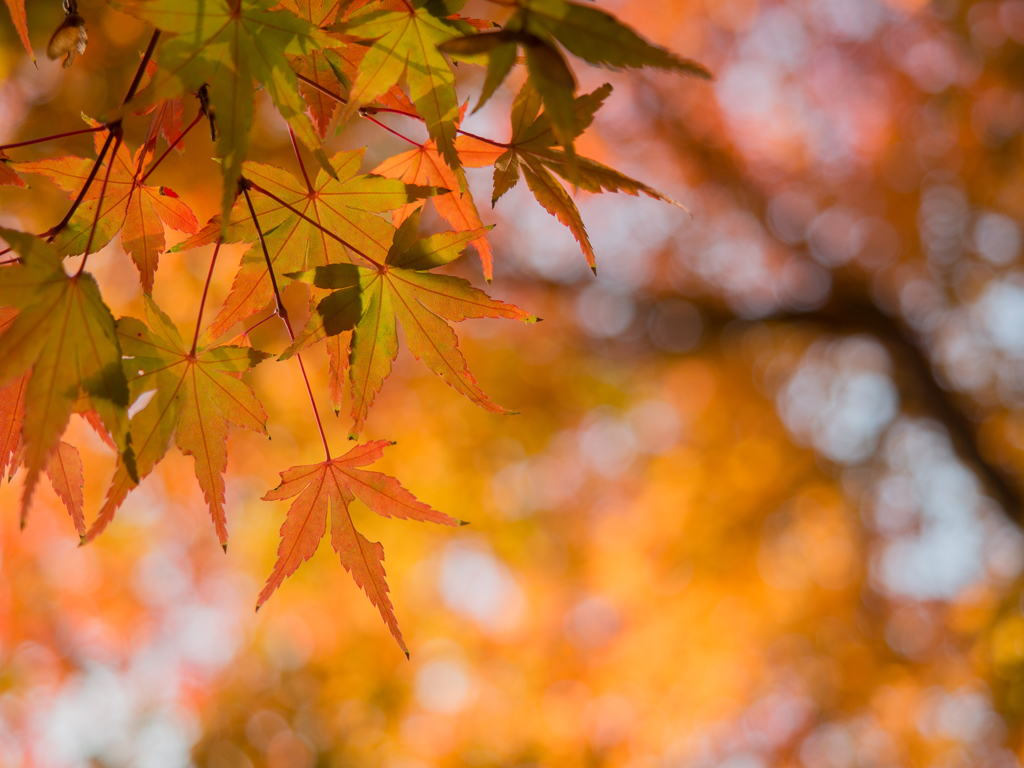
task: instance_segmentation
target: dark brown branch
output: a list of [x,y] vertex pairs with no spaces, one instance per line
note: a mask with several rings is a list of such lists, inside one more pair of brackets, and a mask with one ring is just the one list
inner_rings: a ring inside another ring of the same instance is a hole
[[807,313],[775,316],[769,320],[781,322],[813,323],[831,332],[844,334],[861,333],[872,336],[887,348],[899,378],[904,379],[900,391],[912,406],[916,399],[920,411],[940,421],[946,428],[956,451],[963,460],[970,464],[990,493],[1010,517],[1019,522],[1024,522],[1024,502],[1018,477],[983,454],[978,437],[979,425],[966,410],[955,393],[943,387],[930,359],[914,333],[898,320],[885,314],[867,297],[839,291],[821,308]]

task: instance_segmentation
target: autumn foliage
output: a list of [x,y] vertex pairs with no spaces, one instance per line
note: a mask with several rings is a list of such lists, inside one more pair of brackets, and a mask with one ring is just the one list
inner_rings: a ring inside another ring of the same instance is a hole
[[[492,298],[460,277],[440,272],[473,244],[490,283],[494,256],[462,168],[494,167],[492,206],[522,178],[541,206],[571,230],[592,270],[598,267],[583,221],[565,184],[591,192],[624,192],[679,204],[647,185],[577,153],[575,145],[611,91],[610,85],[579,94],[569,58],[612,67],[653,67],[707,78],[705,68],[646,41],[601,9],[563,0],[523,0],[495,19],[465,18],[460,0],[378,0],[332,4],[316,0],[122,0],[112,6],[152,27],[151,38],[121,104],[99,104],[84,128],[61,126],[62,133],[4,146],[2,183],[23,188],[31,177],[45,177],[72,200],[64,216],[44,233],[0,230],[8,256],[0,267],[0,322],[0,469],[26,468],[21,507],[23,527],[44,473],[66,505],[84,544],[105,531],[130,492],[164,459],[173,442],[193,463],[218,540],[227,549],[227,438],[230,424],[267,435],[267,413],[245,376],[258,364],[280,365],[293,358],[301,368],[325,454],[324,463],[289,468],[265,500],[293,499],[282,527],[277,563],[257,601],[258,607],[315,551],[330,515],[332,546],[405,650],[385,581],[383,548],[356,531],[347,509],[356,498],[379,515],[447,524],[458,522],[417,500],[392,477],[361,468],[380,458],[386,441],[364,443],[339,456],[329,446],[313,391],[325,388],[337,412],[346,391],[351,405],[349,439],[358,438],[398,354],[400,326],[410,353],[452,388],[492,414],[509,413],[487,396],[470,372],[451,323],[480,317],[537,322],[526,310]],[[220,214],[201,227],[187,200],[157,181],[162,163],[186,163],[181,141],[205,122],[222,169]],[[486,66],[478,110],[518,64],[529,73],[511,107],[512,138],[506,142],[465,132],[453,61]],[[326,154],[323,138],[359,117],[401,136],[374,116],[394,114],[424,125],[430,138],[360,174],[365,148]],[[192,340],[152,298],[162,256],[214,245],[203,291],[174,300],[196,306]],[[137,268],[145,300],[145,317],[113,317],[88,258],[118,237]],[[73,414],[80,414],[117,453],[115,474],[97,515],[83,508],[83,467],[75,446],[61,440]],[[287,125],[299,174],[249,158],[257,88],[265,92]],[[86,22],[74,0],[66,0],[66,14],[46,53],[69,68],[87,44]],[[65,156],[18,160],[18,148],[77,134],[92,134],[96,158]],[[223,246],[248,245],[221,309],[206,306],[210,281]],[[278,357],[250,345],[251,320],[270,306],[292,341]],[[281,294],[295,282],[308,294],[309,321],[294,329]],[[300,353],[322,343],[331,357],[328,381],[308,378]],[[421,234],[420,211],[428,201],[453,230]],[[31,55],[23,0],[7,0],[16,28]],[[148,127],[136,147],[127,136],[136,124]],[[189,236],[168,250],[167,228]],[[82,260],[69,271],[63,260],[79,256]]]

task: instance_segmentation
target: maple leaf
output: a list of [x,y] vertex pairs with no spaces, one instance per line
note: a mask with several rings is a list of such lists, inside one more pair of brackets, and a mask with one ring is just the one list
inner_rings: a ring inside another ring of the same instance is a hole
[[[341,84],[338,72],[343,63],[342,54],[334,48],[340,48],[345,44],[344,40],[336,40],[334,47],[313,51],[307,54],[288,56],[289,60],[296,73],[320,85],[330,88]],[[343,0],[282,0],[281,6],[318,28],[334,21]],[[320,137],[325,138],[327,129],[339,102],[300,82],[299,89],[309,108],[311,119]]]
[[103,302],[95,280],[88,272],[69,276],[64,272],[61,254],[52,246],[28,234],[0,228],[0,235],[20,256],[19,263],[0,268],[0,305],[21,309],[0,338],[0,387],[7,387],[32,369],[24,395],[24,416],[20,432],[27,472],[20,511],[24,522],[39,474],[46,469],[79,398],[80,389],[86,394],[89,410],[95,410],[118,447],[129,474],[136,474],[127,427],[128,387],[121,364],[122,357],[111,313]]
[[296,569],[313,555],[325,533],[328,511],[331,517],[331,544],[340,557],[342,564],[376,607],[401,648],[409,656],[389,597],[383,564],[384,552],[381,544],[369,541],[354,528],[348,505],[357,498],[382,517],[416,520],[454,526],[460,524],[458,520],[435,510],[418,500],[395,479],[381,473],[358,469],[380,459],[388,441],[375,441],[354,447],[344,455],[321,463],[294,467],[281,473],[282,483],[262,498],[268,501],[294,498],[280,532],[281,538],[275,566],[257,601],[257,610]]
[[[152,147],[140,147],[134,154],[122,143],[112,161],[103,163],[95,176],[107,179],[105,193],[100,183],[93,183],[67,226],[56,235],[54,244],[61,254],[71,255],[83,253],[91,240],[91,251],[98,251],[120,232],[122,245],[138,268],[144,291],[151,294],[160,254],[165,251],[164,223],[177,231],[192,233],[198,231],[198,222],[192,212],[173,190],[166,187],[148,186],[142,183],[142,171],[152,158]],[[94,160],[70,156],[14,164],[18,171],[44,176],[69,194],[69,198],[77,196],[92,171]],[[95,138],[98,152],[103,141],[98,134]],[[103,201],[98,220],[96,215],[102,193]]]
[[[454,171],[440,157],[434,140],[430,140],[420,147],[391,157],[373,169],[373,173],[419,185],[434,185],[451,191],[430,198],[433,205],[442,218],[457,231],[480,230],[483,225],[461,169]],[[486,235],[482,234],[470,243],[477,248],[485,278],[489,283],[493,275],[493,257],[491,247]],[[463,136],[459,136],[455,144],[465,166],[474,167],[491,164],[493,160],[489,152],[483,161],[475,154],[467,154],[464,150],[475,149],[477,145]],[[399,208],[393,214],[393,222],[398,226],[426,202],[421,199]]]
[[520,0],[518,10],[508,20],[502,30],[472,35],[444,42],[438,48],[453,57],[473,61],[486,54],[488,71],[476,110],[480,108],[506,78],[516,61],[517,48],[522,46],[530,77],[543,100],[555,137],[564,148],[571,165],[574,154],[573,142],[582,130],[576,122],[573,101],[576,84],[575,78],[557,44],[590,63],[616,68],[631,67],[654,67],[708,79],[712,76],[702,64],[681,57],[646,41],[634,31],[607,13],[591,6],[562,0]]
[[[50,480],[53,487],[66,506],[80,536],[85,534],[83,487],[84,483],[82,462],[77,449],[64,441],[60,441],[44,470]],[[0,388],[0,480],[6,474],[12,477],[20,462],[18,451],[21,427],[25,413],[25,394],[29,378],[29,374],[24,374],[5,387]],[[0,337],[8,329],[18,314],[17,310],[11,307],[0,307]]]
[[0,186],[15,186],[25,188],[26,184],[17,173],[9,164],[9,158],[4,151],[0,151]]
[[25,9],[25,0],[6,0],[7,6],[20,39],[23,45],[34,63],[36,60],[31,45],[28,34],[27,21]]
[[82,461],[78,449],[64,441],[60,441],[45,470],[53,488],[68,510],[80,538],[84,539],[86,532],[84,513],[84,478]]
[[383,264],[371,269],[340,263],[290,275],[320,288],[334,291],[320,301],[305,328],[279,359],[285,359],[321,339],[348,333],[344,345],[349,347],[349,370],[352,396],[353,438],[360,432],[373,401],[389,373],[397,352],[397,324],[401,323],[411,353],[452,387],[483,408],[495,413],[508,413],[485,395],[474,380],[459,349],[457,336],[447,322],[487,317],[536,322],[537,318],[515,306],[494,300],[461,278],[427,272],[455,260],[468,243],[482,235],[485,229],[462,232],[446,232],[416,240],[420,213],[414,212],[401,226]]
[[219,132],[216,149],[223,160],[224,183],[221,209],[230,210],[247,152],[254,113],[253,78],[261,82],[281,114],[329,173],[333,173],[315,130],[304,110],[304,102],[298,91],[298,80],[285,55],[305,54],[334,44],[331,37],[286,9],[277,9],[277,0],[123,0],[113,5],[175,36],[163,43],[159,57],[160,66],[149,87],[132,102],[134,110],[159,100],[199,89],[205,83],[209,83],[209,99],[216,113]]
[[[321,170],[311,188],[287,171],[268,165],[248,162],[243,165],[245,177],[307,217],[303,218],[281,203],[263,194],[252,194],[253,204],[266,239],[270,260],[277,275],[360,258],[327,233],[332,233],[371,258],[381,262],[386,256],[396,228],[375,213],[392,210],[435,191],[372,175],[357,175],[364,149],[339,152],[330,159],[338,174],[334,179]],[[274,300],[274,292],[262,250],[257,245],[245,254],[223,307],[203,336],[206,341],[218,338],[235,324],[260,311]],[[230,211],[226,226],[216,217],[194,236],[172,248],[170,252],[180,252],[216,242],[222,230],[227,229],[222,242],[255,242],[259,238],[245,199],[239,199]],[[287,278],[282,281],[282,288],[290,282]]]
[[[20,438],[21,425],[23,420],[25,392],[29,377],[27,373],[16,378],[7,385],[0,388],[0,480],[5,475],[12,476],[17,466],[15,456]],[[5,335],[18,313],[14,307],[0,307],[0,339]]]
[[[170,143],[177,141],[182,132],[183,99],[179,96],[157,101],[143,108],[134,114],[141,115],[154,114],[153,123],[150,129],[151,134],[150,140],[155,141],[157,136],[161,135]],[[151,80],[157,71],[156,63],[151,60],[146,65],[146,72]],[[175,147],[179,154],[183,153],[183,144],[179,143]]]
[[381,97],[405,74],[411,98],[445,161],[453,170],[461,167],[455,146],[456,124],[459,118],[459,107],[454,85],[455,78],[450,66],[438,49],[438,45],[461,34],[471,34],[475,32],[472,26],[461,20],[433,15],[434,4],[416,8],[417,3],[399,11],[382,10],[369,6],[355,13],[337,29],[349,35],[375,41],[360,62],[358,75],[349,92],[349,101],[342,110],[341,121],[346,121],[363,106]]
[[[622,192],[635,196],[642,194],[687,210],[681,203],[651,187],[598,162],[584,157],[570,158],[566,152],[555,148],[558,139],[546,112],[541,113],[542,97],[528,78],[514,101],[511,113],[512,135],[510,141],[501,148],[464,136],[460,137],[460,152],[468,164],[494,164],[492,206],[523,177],[537,201],[572,232],[591,268],[596,272],[596,262],[594,252],[577,206],[553,173],[580,188],[593,193]],[[608,83],[589,93],[575,98],[573,104],[575,130],[581,133],[591,124],[597,111],[613,90]]]
[[149,296],[145,296],[146,314],[149,325],[128,316],[117,320],[117,334],[127,357],[124,367],[133,400],[147,392],[154,392],[152,399],[130,420],[130,431],[137,469],[136,477],[132,477],[123,463],[119,462],[104,505],[86,537],[91,541],[110,524],[116,510],[140,479],[148,475],[168,450],[172,435],[182,454],[194,456],[196,477],[203,491],[220,543],[226,547],[225,488],[223,476],[227,462],[226,445],[229,423],[265,434],[266,415],[254,392],[240,380],[241,375],[267,356],[246,346],[222,345],[190,351],[184,344],[176,327]]

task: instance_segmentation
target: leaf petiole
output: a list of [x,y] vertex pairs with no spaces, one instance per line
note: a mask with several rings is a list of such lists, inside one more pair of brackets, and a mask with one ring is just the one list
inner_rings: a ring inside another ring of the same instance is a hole
[[308,192],[311,197],[314,193],[314,189],[311,182],[302,159],[296,140],[294,132],[290,125],[288,129],[291,142],[294,152],[302,173]]
[[[379,126],[419,147],[423,146],[374,119],[371,115],[381,112],[395,114],[425,122],[421,116],[395,109],[383,107],[361,107],[359,113]],[[334,99],[344,106],[349,101],[316,82],[296,72],[297,79],[324,94]],[[464,130],[460,128],[455,128],[458,133],[497,147],[508,148],[512,145],[483,137]]]
[[109,180],[116,156],[123,139],[123,133],[121,129],[120,122],[111,131],[110,136],[116,136],[113,151],[111,155],[111,159],[107,166],[106,173],[101,188],[93,223],[86,246],[83,259],[77,272],[76,277],[83,272],[90,253],[91,248],[98,225]]
[[204,286],[197,316],[196,324],[193,342],[191,349],[190,356],[194,357],[196,353],[205,303],[207,298],[209,288],[222,240],[218,238],[211,260],[211,262]]
[[[239,182],[239,187],[245,199],[255,226],[270,277],[277,305],[277,312],[284,322],[290,338],[294,345],[295,337],[284,305],[261,227],[248,191],[251,185],[255,190],[255,185],[242,177]],[[327,462],[332,460],[330,451],[307,373],[300,354],[294,355],[298,361],[324,448]]]

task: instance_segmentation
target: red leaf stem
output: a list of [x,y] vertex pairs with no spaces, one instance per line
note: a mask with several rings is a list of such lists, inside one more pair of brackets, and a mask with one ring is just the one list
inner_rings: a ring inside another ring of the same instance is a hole
[[[290,338],[294,344],[295,336],[282,300],[281,294],[276,279],[273,267],[256,212],[252,204],[248,189],[250,183],[243,179],[239,185],[244,196],[256,229],[271,279],[277,305],[277,312],[284,322]],[[324,448],[327,462],[330,462],[332,458],[308,376],[300,355],[294,355],[298,361]]]
[[191,349],[190,355],[195,357],[199,337],[204,308],[214,269],[221,244],[221,239],[218,237],[212,257],[207,277],[205,282],[197,317],[193,343]]
[[35,139],[0,146],[0,151],[23,147],[52,140],[56,140],[88,133],[94,133],[99,131],[108,129],[107,125],[103,124],[98,126],[57,134]]

